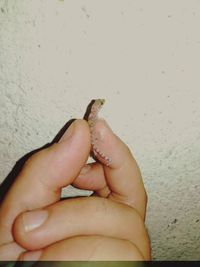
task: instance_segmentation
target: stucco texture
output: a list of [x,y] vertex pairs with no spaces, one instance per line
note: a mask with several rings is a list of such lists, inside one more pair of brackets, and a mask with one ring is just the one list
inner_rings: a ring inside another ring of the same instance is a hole
[[75,0],[18,0],[0,0],[0,172],[1,182],[5,178],[17,160],[25,154],[51,141],[63,125],[72,118],[82,118],[90,99],[105,98],[106,102],[101,114],[107,121],[115,132],[129,145],[141,169],[149,199],[147,217],[147,226],[151,237],[153,260],[200,260],[200,86],[200,0],[170,0],[166,1],[154,0]]

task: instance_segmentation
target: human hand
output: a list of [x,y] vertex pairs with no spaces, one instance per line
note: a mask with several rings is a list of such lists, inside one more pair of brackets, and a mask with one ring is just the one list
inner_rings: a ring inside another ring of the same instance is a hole
[[[82,168],[87,160],[91,146],[88,124],[82,120],[78,120],[74,123],[75,127],[73,138],[66,140],[66,134],[61,142],[39,152],[29,159],[0,207],[0,259],[15,260],[19,258],[33,260],[38,258],[42,260],[96,260],[100,259],[107,260],[135,260],[150,259],[150,247],[147,233],[144,226],[146,203],[146,195],[138,167],[127,146],[100,121],[97,125],[104,134],[103,139],[107,141],[101,143],[102,147],[113,159],[112,165],[108,167],[98,163],[88,164],[92,167],[87,173],[79,175]],[[59,201],[61,188],[71,183],[80,188],[94,190],[99,197],[76,198],[63,201]],[[43,220],[47,214],[46,220],[42,226],[38,227],[39,220],[32,224],[32,231],[30,225],[25,228],[25,223],[31,222],[27,215],[36,215],[36,211]]]

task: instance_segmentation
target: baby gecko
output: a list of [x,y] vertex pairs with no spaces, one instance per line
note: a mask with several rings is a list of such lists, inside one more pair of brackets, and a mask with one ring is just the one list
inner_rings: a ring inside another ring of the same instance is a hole
[[104,161],[106,166],[108,166],[111,164],[112,160],[107,156],[99,149],[96,141],[98,140],[99,141],[97,133],[95,130],[95,125],[98,119],[98,114],[100,110],[105,102],[105,100],[103,99],[96,99],[92,101],[92,105],[90,109],[90,112],[88,118],[88,122],[90,130],[91,137],[92,151],[94,154],[94,155],[98,157]]

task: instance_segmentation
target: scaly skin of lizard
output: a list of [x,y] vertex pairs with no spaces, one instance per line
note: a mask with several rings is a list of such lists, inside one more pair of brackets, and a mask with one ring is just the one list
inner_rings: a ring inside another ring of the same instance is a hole
[[112,161],[111,158],[110,158],[104,154],[104,152],[100,150],[97,144],[97,140],[98,142],[100,141],[98,133],[95,130],[95,125],[98,119],[98,114],[100,110],[105,102],[105,100],[103,99],[96,99],[92,105],[90,113],[88,117],[88,122],[90,130],[91,138],[92,150],[94,154],[101,162],[107,166],[109,166],[110,165]]

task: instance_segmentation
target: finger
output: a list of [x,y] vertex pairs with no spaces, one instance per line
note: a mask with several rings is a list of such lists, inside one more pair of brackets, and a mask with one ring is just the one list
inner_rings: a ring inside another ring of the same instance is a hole
[[96,162],[95,162],[84,165],[78,177],[76,177],[72,184],[74,186],[81,189],[84,189],[96,191],[97,190],[105,187],[106,186],[106,182],[104,174],[104,171],[101,164]]
[[27,162],[8,193],[0,208],[0,245],[10,242],[13,242],[12,229],[13,222],[17,215],[25,211],[43,207],[52,204],[60,199],[61,188],[71,183],[78,174],[85,163],[88,157],[90,149],[90,135],[88,125],[84,120],[76,120],[63,136],[59,142],[33,155]]
[[[144,186],[140,170],[129,148],[119,137],[114,134],[106,122],[102,119],[98,119],[94,126],[93,131],[94,135],[93,138],[95,141],[95,147],[98,148],[99,153],[96,153],[96,157],[103,165],[104,173],[107,184],[111,192],[109,196],[113,200],[125,203],[135,208],[139,212],[144,220],[145,215],[147,199],[147,195]],[[105,163],[105,158],[109,159],[109,167]]]
[[45,209],[29,212],[19,216],[15,222],[13,230],[16,242],[28,250],[34,250],[43,248],[58,241],[75,236],[84,235],[99,235],[128,240],[135,244],[144,256],[145,258],[149,258],[149,244],[147,232],[141,218],[135,210],[126,205],[109,200],[105,198],[93,197],[86,197],[84,198],[69,199],[55,204]]
[[106,180],[104,174],[104,170],[102,166],[102,164],[95,162],[87,164],[82,168],[82,169],[78,177],[74,180],[73,185],[75,187],[80,188],[78,189],[83,189],[95,191],[95,195],[97,195],[101,197],[106,197],[109,195],[110,191],[107,185]]
[[80,237],[75,237],[64,240],[50,246],[40,251],[23,253],[20,258],[20,260],[25,261],[31,261],[35,260],[44,261],[103,261],[101,260],[108,261],[134,261],[143,261],[144,259],[138,249],[131,242],[124,240],[111,238],[107,237],[93,236],[78,236]]

